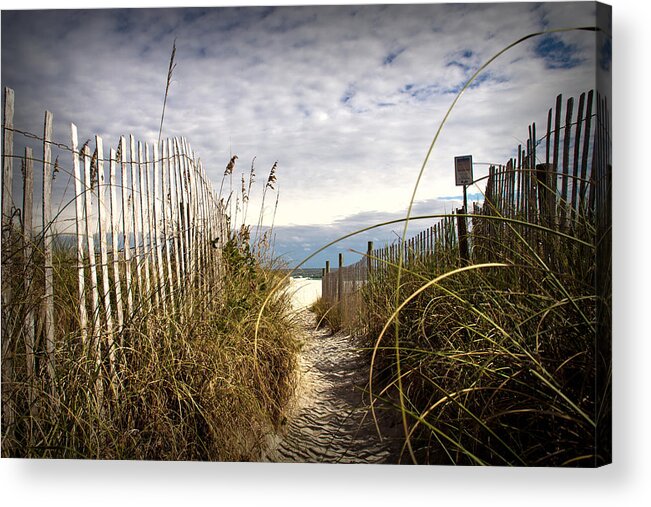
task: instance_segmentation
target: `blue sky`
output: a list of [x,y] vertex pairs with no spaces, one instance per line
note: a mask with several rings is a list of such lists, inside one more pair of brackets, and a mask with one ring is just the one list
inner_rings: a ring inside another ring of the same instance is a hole
[[[275,221],[276,250],[292,265],[332,239],[362,227],[404,215],[425,153],[453,97],[480,65],[505,46],[526,34],[546,29],[594,24],[594,3],[541,3],[393,5],[387,6],[274,7],[112,10],[6,11],[2,13],[2,85],[15,88],[17,128],[40,133],[45,108],[55,113],[55,138],[69,143],[69,122],[77,124],[82,140],[100,133],[106,145],[115,146],[119,135],[131,133],[146,142],[157,138],[170,50],[176,37],[177,63],[167,105],[163,135],[187,137],[217,188],[231,153],[239,156],[233,184],[235,188],[255,157],[257,181],[250,203],[249,220],[256,222],[264,179],[274,162],[278,161],[279,204]],[[531,120],[543,126],[556,94],[575,95],[594,87],[596,46],[594,33],[573,32],[534,38],[506,53],[486,70],[460,100],[436,145],[416,197],[419,213],[448,212],[458,205],[459,188],[454,187],[453,156],[471,153],[475,162],[505,163],[525,136]],[[364,250],[368,239],[378,244],[395,239],[396,226],[361,236],[315,258],[309,265],[320,267],[343,249]],[[267,195],[266,223],[270,223],[275,196]],[[476,178],[487,172],[486,164],[475,167]]]

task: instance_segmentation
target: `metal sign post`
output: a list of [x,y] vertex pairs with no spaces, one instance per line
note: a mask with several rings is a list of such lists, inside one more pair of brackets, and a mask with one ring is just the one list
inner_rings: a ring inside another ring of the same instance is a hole
[[467,200],[467,185],[464,185],[463,188],[463,200],[464,214],[466,214],[468,213]]
[[473,170],[472,155],[455,156],[455,182],[456,186],[463,186],[464,213],[467,214],[467,186],[473,183]]

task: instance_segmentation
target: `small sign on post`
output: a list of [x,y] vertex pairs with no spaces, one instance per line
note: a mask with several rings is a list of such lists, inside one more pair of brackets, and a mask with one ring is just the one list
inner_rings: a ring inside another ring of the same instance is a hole
[[466,186],[472,184],[473,180],[473,170],[472,155],[467,155],[463,156],[455,156],[455,186]]
[[[467,213],[467,186],[473,184],[473,170],[472,155],[467,155],[463,156],[455,156],[455,182],[456,186],[463,186],[463,207],[462,211],[464,215]],[[465,217],[463,217],[463,221],[465,222]],[[464,228],[465,230],[465,223]]]

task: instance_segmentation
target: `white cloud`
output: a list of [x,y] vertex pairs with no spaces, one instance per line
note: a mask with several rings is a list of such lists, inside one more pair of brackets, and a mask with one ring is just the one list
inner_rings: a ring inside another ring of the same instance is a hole
[[[116,146],[119,134],[131,133],[148,142],[157,137],[171,43],[177,37],[177,64],[165,115],[164,134],[188,137],[217,188],[232,151],[240,157],[234,185],[239,187],[239,171],[247,171],[255,156],[259,189],[251,197],[250,210],[260,206],[263,180],[276,160],[281,197],[275,224],[325,224],[371,210],[398,212],[406,207],[428,146],[455,93],[482,62],[519,37],[547,28],[594,24],[594,3],[569,3],[446,4],[387,6],[352,6],[222,9],[180,9],[2,12],[2,83],[16,90],[17,126],[36,132],[42,131],[42,112],[46,108],[55,112],[55,138],[68,142],[70,121],[77,123],[83,140],[99,132],[107,145]],[[475,161],[504,163],[525,136],[528,123],[537,120],[540,133],[556,94],[575,95],[594,86],[594,33],[574,32],[557,36],[580,64],[572,68],[550,68],[533,38],[494,61],[477,86],[467,90],[450,117],[431,156],[416,198],[423,200],[454,193],[453,156],[472,152]],[[274,200],[268,197],[266,216],[270,219]],[[487,169],[479,165],[478,176]]]
[[[360,252],[366,252],[368,241],[374,241],[374,248],[380,248],[401,238],[404,230],[404,222],[400,221],[406,216],[406,207],[395,211],[379,210],[368,210],[343,217],[326,224],[315,224],[284,226],[276,226],[273,230],[276,235],[275,250],[290,266],[303,261],[309,256],[316,254],[304,266],[309,267],[322,267],[327,259],[334,263],[338,253],[344,252],[346,265],[361,259]],[[460,196],[415,201],[411,214],[412,220],[409,224],[407,238],[428,228],[441,219],[441,215],[453,213],[463,203]],[[336,241],[335,245],[320,253],[316,252],[329,243]],[[422,219],[417,217],[440,215],[436,217]],[[357,232],[372,227],[374,228],[364,232]],[[350,238],[339,239],[354,233]],[[378,226],[387,222],[395,222],[390,224]],[[469,206],[472,201],[472,195],[469,199]]]

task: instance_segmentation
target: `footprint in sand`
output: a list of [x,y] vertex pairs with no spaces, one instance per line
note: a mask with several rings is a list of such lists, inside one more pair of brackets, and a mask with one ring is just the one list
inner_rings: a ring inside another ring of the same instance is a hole
[[265,461],[280,462],[321,463],[396,463],[400,449],[398,428],[383,417],[382,411],[377,411],[382,438],[378,436],[375,424],[368,408],[368,396],[363,393],[368,380],[369,365],[365,352],[359,349],[360,345],[354,337],[341,333],[332,333],[326,329],[316,329],[315,315],[307,311],[302,311],[301,318],[305,331],[305,344],[301,352],[298,385],[285,429],[282,433],[273,437]]

